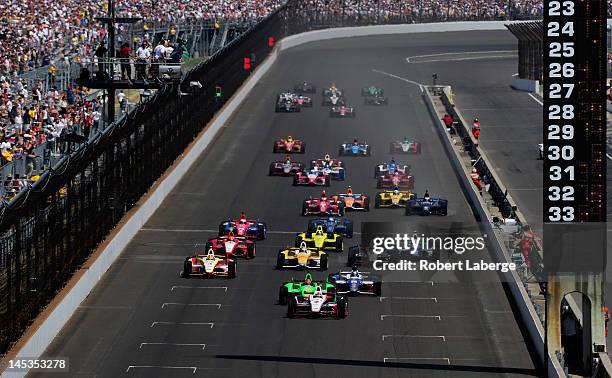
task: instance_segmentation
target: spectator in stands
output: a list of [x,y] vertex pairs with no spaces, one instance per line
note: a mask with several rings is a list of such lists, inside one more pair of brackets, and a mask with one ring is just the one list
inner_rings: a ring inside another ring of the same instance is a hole
[[119,51],[119,56],[121,64],[121,75],[123,80],[131,81],[131,65],[130,60],[132,53],[132,51],[128,43],[123,43]]

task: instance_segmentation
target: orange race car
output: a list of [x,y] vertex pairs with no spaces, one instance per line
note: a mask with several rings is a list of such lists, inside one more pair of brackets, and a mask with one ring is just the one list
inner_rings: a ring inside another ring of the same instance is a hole
[[353,210],[370,211],[370,199],[368,195],[354,193],[351,186],[348,186],[346,193],[342,193],[334,194],[331,198],[336,201],[345,203],[345,210]]

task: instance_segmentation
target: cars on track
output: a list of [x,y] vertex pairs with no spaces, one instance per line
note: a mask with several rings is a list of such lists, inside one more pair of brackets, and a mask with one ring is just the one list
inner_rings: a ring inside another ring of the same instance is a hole
[[315,167],[311,169],[303,169],[297,172],[293,176],[293,186],[330,186],[331,182],[331,176],[326,172]]
[[421,154],[421,143],[412,139],[406,137],[404,139],[391,142],[390,145],[389,152],[393,154]]
[[309,219],[307,231],[313,233],[317,231],[318,227],[323,227],[324,231],[330,234],[340,234],[347,238],[353,238],[353,221],[349,219],[339,217],[331,216],[326,218],[318,218],[310,220]]
[[321,287],[317,286],[316,290],[311,295],[307,296],[298,295],[292,296],[287,308],[287,317],[292,318],[300,316],[317,318],[320,317],[333,317],[338,319],[342,319],[348,317],[348,301],[346,297],[335,292],[329,289],[324,293]]
[[343,216],[345,212],[345,204],[332,197],[327,197],[324,190],[319,198],[309,198],[303,201],[302,208],[302,216],[315,215],[326,215],[324,214]]
[[379,87],[373,86],[368,86],[370,87],[365,87],[361,89],[361,96],[367,97],[368,96],[383,96],[384,94],[384,89]]
[[434,215],[447,216],[447,211],[448,201],[445,199],[437,197],[430,197],[427,191],[423,197],[411,199],[406,205],[405,215]]
[[252,240],[242,237],[236,237],[231,230],[227,236],[221,236],[209,239],[206,244],[206,249],[211,250],[212,249],[215,254],[226,254],[230,257],[242,257],[250,260],[256,256],[256,243]]
[[387,97],[380,95],[375,95],[371,96],[369,95],[365,97],[364,98],[364,105],[385,106],[387,106],[389,103],[388,97]]
[[316,269],[324,271],[328,269],[328,255],[323,251],[317,248],[309,248],[305,242],[296,247],[288,247],[278,252],[276,267],[279,270],[288,269],[296,269],[300,270],[307,269]]
[[392,190],[387,190],[377,193],[375,200],[375,208],[394,208],[405,207],[409,200],[415,197],[415,194],[407,190],[401,190],[396,187]]
[[294,161],[292,161],[289,155],[286,155],[285,160],[277,161],[271,163],[269,167],[269,176],[293,176],[297,173],[302,171],[304,167],[302,163]]
[[291,135],[288,135],[287,138],[279,139],[280,140],[275,140],[273,150],[274,153],[305,153],[305,144],[302,140],[298,139],[294,139]]
[[382,280],[380,276],[366,272],[359,271],[357,267],[353,267],[352,271],[342,271],[329,274],[328,278],[329,282],[335,285],[337,293],[351,295],[369,295],[380,296],[382,291]]
[[301,112],[301,106],[295,100],[290,93],[284,93],[279,95],[278,96],[275,105],[275,111],[277,112],[292,113],[296,113]]
[[350,143],[344,143],[340,144],[339,149],[339,156],[371,156],[371,146],[365,142],[359,142],[356,138]]
[[337,159],[332,159],[330,155],[326,154],[323,159],[316,159],[312,160],[310,165],[311,169],[317,168],[317,169],[322,171],[329,175],[333,180],[338,180],[343,181],[346,177],[346,171],[343,162]]
[[330,109],[330,117],[337,118],[355,118],[356,114],[355,108],[344,105],[339,105],[341,106],[332,106]]
[[181,277],[188,278],[193,276],[208,277],[220,277],[235,278],[237,275],[237,260],[224,253],[216,253],[210,248],[206,254],[195,254],[192,256],[185,259],[183,269],[181,273]]
[[304,280],[296,280],[292,277],[290,281],[284,282],[280,285],[278,299],[278,304],[286,306],[293,295],[301,295],[305,297],[314,293],[316,286],[320,286],[324,294],[327,293],[328,289],[333,289],[334,285],[328,282],[328,280],[314,280],[312,275],[309,271],[305,276]]
[[239,219],[229,219],[223,222],[219,225],[219,236],[227,236],[232,231],[236,236],[254,240],[262,240],[266,239],[267,229],[266,223],[255,220],[251,220],[247,219],[246,214],[242,212]]
[[377,188],[387,188],[410,189],[414,189],[414,177],[407,173],[402,173],[397,171],[393,173],[388,173],[378,176],[377,181]]
[[377,178],[381,175],[387,173],[392,174],[397,171],[398,172],[408,174],[411,169],[409,165],[403,164],[396,162],[393,157],[389,162],[383,163],[378,164],[375,168],[374,177]]
[[341,193],[335,194],[331,197],[338,201],[343,202],[345,206],[345,211],[366,211],[366,212],[370,210],[370,197],[364,194],[358,193],[354,193],[352,187],[348,186],[346,193]]
[[296,234],[295,246],[301,246],[303,242],[308,248],[315,248],[319,250],[337,252],[339,253],[343,251],[343,235],[333,232],[326,232],[321,224],[319,225],[314,232],[310,231]]
[[316,86],[306,81],[303,81],[303,82],[295,84],[294,87],[294,92],[299,93],[312,93],[312,94],[316,93]]

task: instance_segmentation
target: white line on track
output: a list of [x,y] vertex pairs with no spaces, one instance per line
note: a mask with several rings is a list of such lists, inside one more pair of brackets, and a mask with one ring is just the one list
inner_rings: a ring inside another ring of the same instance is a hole
[[432,281],[425,281],[407,280],[394,280],[396,281],[390,280],[385,280],[387,281],[383,281],[383,283],[419,283],[428,284],[432,286],[434,285],[434,282]]
[[85,305],[81,305],[83,306],[78,306],[78,309],[95,310],[132,310],[137,308],[134,306],[105,306],[89,305],[91,306]]
[[206,344],[202,343],[173,343],[153,342],[142,342],[144,343],[140,343],[139,349],[142,349],[143,346],[162,346],[166,345],[171,346],[175,346],[200,347],[203,351],[206,347]]
[[421,91],[422,92],[424,92],[424,85],[415,81],[410,80],[393,74],[382,71],[376,69],[372,69],[373,72],[379,73],[383,75],[401,80],[411,84],[417,85]]
[[381,296],[380,298],[379,296],[380,303],[384,300],[426,300],[433,301],[438,304],[438,299],[434,297],[395,297]]
[[157,325],[205,325],[210,326],[211,330],[214,326],[214,323],[210,322],[174,322],[158,321],[154,321],[153,323],[152,321],[150,328],[152,328],[156,326]]
[[386,318],[392,317],[411,318],[430,318],[434,319],[441,320],[441,316],[439,315],[417,315],[397,314],[398,315],[390,314],[383,314],[385,315],[380,315],[380,319],[381,321],[385,319]]
[[204,307],[215,307],[219,310],[221,308],[221,304],[206,304],[188,303],[163,303],[161,307],[163,310],[165,307],[172,306],[190,306],[199,307],[197,306]]
[[384,341],[388,338],[423,338],[436,339],[440,339],[444,342],[446,342],[446,337],[441,335],[438,336],[434,335],[382,335],[382,340]]
[[535,96],[531,93],[528,93],[529,96],[535,101],[542,106],[544,105],[542,101],[541,101]]
[[384,364],[388,361],[392,361],[413,360],[428,360],[426,361],[433,360],[439,360],[446,361],[449,366],[450,364],[450,358],[446,357],[384,357],[383,360]]
[[227,293],[228,287],[214,286],[190,286],[176,285],[171,287],[171,291],[173,291],[176,289],[216,289],[223,290]]
[[176,366],[146,365],[129,365],[125,372],[128,373],[131,369],[146,368],[167,369],[175,369],[192,370],[192,374],[196,375],[195,374],[197,370],[197,367],[185,366]]
[[[442,53],[423,55],[411,56],[406,58],[407,63],[416,63],[410,61],[411,59],[418,58],[449,56],[463,55],[472,54],[487,54],[510,53],[517,53],[517,50],[494,50],[492,51],[476,51],[464,52],[446,53]],[[492,56],[490,56],[480,57],[483,58],[488,58]],[[501,57],[506,57],[505,55]],[[470,58],[465,58],[468,59]]]

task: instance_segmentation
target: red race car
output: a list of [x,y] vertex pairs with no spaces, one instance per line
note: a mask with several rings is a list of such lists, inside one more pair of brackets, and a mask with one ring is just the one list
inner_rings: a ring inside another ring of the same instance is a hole
[[269,176],[293,176],[297,173],[302,171],[303,167],[302,163],[291,161],[291,160],[288,154],[284,161],[278,161],[270,163],[269,172]]
[[310,170],[306,169],[302,170],[295,174],[293,180],[293,186],[330,186],[331,176],[323,171],[316,167]]
[[354,118],[355,116],[355,111],[353,107],[349,107],[344,105],[340,106],[332,106],[330,110],[330,117],[350,118]]
[[310,198],[303,201],[302,212],[302,216],[313,215],[321,215],[325,214],[343,216],[345,212],[345,208],[344,203],[340,202],[332,197],[327,197],[325,191],[323,191],[320,198]]
[[296,94],[294,98],[294,99],[300,106],[305,107],[312,107],[312,98],[307,96],[299,95]]
[[275,153],[305,153],[305,143],[300,140],[295,139],[290,135],[285,139],[276,140],[274,144],[273,151]]
[[384,174],[379,176],[377,180],[377,188],[389,188],[410,189],[414,189],[414,177],[410,174],[398,172],[397,171],[392,174]]
[[226,253],[230,258],[235,257],[243,257],[249,259],[256,257],[256,244],[254,241],[241,237],[237,237],[230,231],[227,236],[222,236],[215,238],[209,239],[206,245],[206,249],[208,250],[212,249],[215,254],[219,254]]
[[360,210],[369,211],[370,199],[367,195],[363,194],[359,194],[353,193],[352,187],[350,185],[347,189],[346,193],[341,193],[333,195],[331,198],[335,200],[344,204],[345,210]]
[[219,226],[219,236],[223,236],[227,235],[231,232],[235,232],[236,236],[256,240],[265,240],[267,231],[266,223],[255,220],[251,220],[247,219],[246,214],[242,212],[239,220],[235,220],[229,219],[223,222]]

